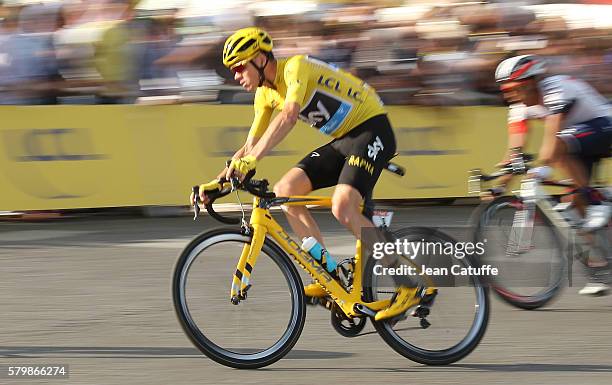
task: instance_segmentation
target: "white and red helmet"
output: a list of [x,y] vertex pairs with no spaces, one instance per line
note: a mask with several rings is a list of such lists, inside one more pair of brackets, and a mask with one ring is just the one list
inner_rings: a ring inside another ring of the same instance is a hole
[[498,65],[495,74],[495,78],[497,82],[505,82],[526,79],[546,72],[546,67],[544,61],[535,55],[521,55],[504,60]]

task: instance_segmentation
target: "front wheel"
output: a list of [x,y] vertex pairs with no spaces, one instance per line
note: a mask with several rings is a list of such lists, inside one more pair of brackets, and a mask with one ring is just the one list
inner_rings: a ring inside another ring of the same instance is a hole
[[[468,277],[461,277],[447,287],[439,287],[433,303],[427,309],[428,314],[425,324],[419,316],[419,308],[415,309],[413,315],[408,311],[405,315],[377,322],[373,320],[375,328],[388,345],[400,354],[416,362],[429,365],[446,365],[457,361],[468,355],[479,343],[483,337],[488,324],[490,302],[487,289],[478,276],[473,275]],[[374,267],[377,261],[371,257],[366,264],[364,275],[364,297],[367,302],[387,299],[394,294],[397,285],[391,276],[376,275]],[[451,237],[434,229],[417,227],[400,229],[392,234],[401,242],[410,242],[457,243]],[[467,256],[455,261],[464,268],[477,266]],[[449,257],[439,255],[429,260],[440,266],[440,263],[448,265]],[[421,278],[414,278],[414,284],[420,286],[425,285]]]
[[[515,307],[527,310],[537,309],[550,303],[560,292],[563,288],[568,267],[561,239],[548,218],[537,205],[532,210],[528,210],[520,198],[513,196],[502,196],[478,210],[476,217],[477,222],[474,228],[474,242],[486,242],[485,251],[479,262],[497,267],[500,272],[498,276],[490,278],[491,288],[502,300]],[[527,218],[530,226],[523,226]]]
[[185,333],[196,347],[211,359],[226,366],[242,369],[260,368],[272,364],[288,353],[298,340],[304,326],[306,308],[302,282],[295,267],[285,253],[270,240],[266,240],[252,272],[247,298],[235,306],[230,300],[230,289],[237,262],[245,245],[249,245],[252,239],[236,230],[218,229],[199,235],[184,249],[175,266],[172,287],[175,311]]

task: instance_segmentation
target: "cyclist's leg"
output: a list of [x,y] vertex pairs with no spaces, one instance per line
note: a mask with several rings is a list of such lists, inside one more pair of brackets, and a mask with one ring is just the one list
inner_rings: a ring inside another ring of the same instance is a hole
[[[314,190],[326,187],[333,186],[336,182],[345,158],[338,153],[328,144],[321,147],[310,153],[299,162],[296,167],[287,172],[275,186],[274,191],[277,196],[306,195]],[[324,246],[324,242],[319,227],[306,207],[300,206],[283,206],[288,221],[293,230],[300,239],[309,236],[313,236]],[[328,295],[318,283],[311,283],[303,288],[310,304],[320,303],[316,299]]]
[[[295,234],[301,239],[307,236],[313,236],[321,242],[321,235],[320,230],[307,208],[302,206],[281,206],[291,227]],[[294,167],[288,171],[274,187],[274,193],[278,196],[308,195],[312,190],[312,185],[304,170]]]
[[[332,201],[332,210],[335,217],[361,239],[361,229],[366,228],[374,228],[373,223],[362,215],[359,205],[365,197],[369,197],[384,167],[393,156],[396,150],[395,138],[389,122],[386,116],[382,115],[373,118],[365,122],[362,127],[357,128],[347,134],[351,139],[347,141],[337,141],[334,145],[346,155],[346,162],[340,175]],[[393,302],[385,309],[378,311],[375,318],[379,320],[386,319],[401,314],[421,301],[421,297],[417,293],[433,294],[425,290],[421,291],[414,287],[414,282],[404,276],[393,276],[397,289]],[[391,241],[382,231],[371,231],[362,241],[362,250],[371,250],[374,242],[387,242]],[[399,255],[389,255],[387,263],[394,266],[400,262]]]
[[[344,160],[341,154],[339,154],[328,144],[327,144],[310,153],[300,161],[297,165],[284,175],[281,179],[274,187],[274,191],[277,196],[306,195],[313,191],[318,189],[335,185],[337,179]],[[282,206],[283,210],[286,214],[289,223],[292,229],[300,239],[309,236],[313,236],[324,246],[320,230],[307,208],[302,206]]]
[[573,125],[562,131],[557,135],[558,140],[562,141],[562,145],[556,147],[560,150],[560,155],[567,172],[574,180],[578,187],[588,187],[593,165],[598,159],[605,158],[610,156],[610,146],[612,143],[612,119],[601,117],[579,124]]
[[359,191],[354,187],[348,184],[338,184],[335,189],[332,199],[332,212],[337,220],[354,234],[357,239],[361,239],[361,228],[373,228],[374,226],[372,222],[361,213],[361,204],[364,199]]
[[332,146],[345,156],[343,165],[332,200],[332,211],[337,220],[351,231],[357,238],[361,240],[361,229],[374,227],[373,223],[362,214],[360,206],[365,198],[371,196],[374,187],[383,169],[395,153],[396,147],[395,138],[390,124],[386,115],[378,115],[368,120],[357,127],[340,140],[333,142]]
[[605,117],[601,117],[583,123],[572,126],[558,134],[558,138],[564,142],[565,146],[560,146],[565,152],[563,156],[566,170],[575,181],[586,205],[590,205],[587,210],[587,218],[584,225],[587,230],[594,230],[608,223],[611,209],[606,205],[600,205],[596,198],[592,195],[589,186],[589,180],[593,165],[598,159],[610,157],[610,146],[612,142],[612,119]]
[[[566,153],[563,159],[562,166],[568,174],[574,181],[580,192],[574,200],[581,214],[586,217],[584,228],[589,229],[596,229],[607,223],[610,215],[608,206],[600,204],[592,193],[589,184],[594,166],[601,158],[609,157],[610,146],[612,139],[612,122],[606,118],[599,118],[569,128],[560,133],[559,138],[564,141]],[[578,292],[583,295],[599,295],[608,293],[610,288],[606,282],[609,274],[608,261],[589,254],[585,261],[585,270],[588,280],[587,285]],[[584,234],[586,240],[594,246],[595,239],[589,234]]]
[[[590,177],[593,164],[593,160],[577,156],[568,151],[567,143],[558,138],[556,139],[561,142],[556,147],[560,149],[556,153],[554,166],[557,167],[567,175],[567,177],[571,178],[574,184],[579,191],[588,187]],[[583,198],[581,194],[574,194],[572,200],[581,216],[584,216],[588,205],[588,202]]]

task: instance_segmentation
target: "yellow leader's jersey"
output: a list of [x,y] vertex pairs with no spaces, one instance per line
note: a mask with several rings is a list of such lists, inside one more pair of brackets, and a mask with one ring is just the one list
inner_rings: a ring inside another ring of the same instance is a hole
[[274,109],[282,110],[285,103],[295,102],[300,105],[299,118],[324,133],[336,138],[341,137],[371,117],[386,113],[382,103],[375,91],[362,80],[325,62],[301,55],[277,60],[277,72],[274,84],[276,89],[263,86],[257,89],[254,102],[255,115],[253,123],[249,132],[249,136],[261,137],[268,127]]

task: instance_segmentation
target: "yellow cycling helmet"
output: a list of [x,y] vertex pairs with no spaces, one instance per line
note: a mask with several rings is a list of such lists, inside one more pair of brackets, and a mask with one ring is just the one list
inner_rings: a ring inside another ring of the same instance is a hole
[[269,34],[265,31],[256,27],[249,27],[237,31],[226,40],[223,51],[223,64],[230,69],[238,65],[246,63],[251,60],[257,55],[259,51],[270,52],[273,47],[273,41]]

